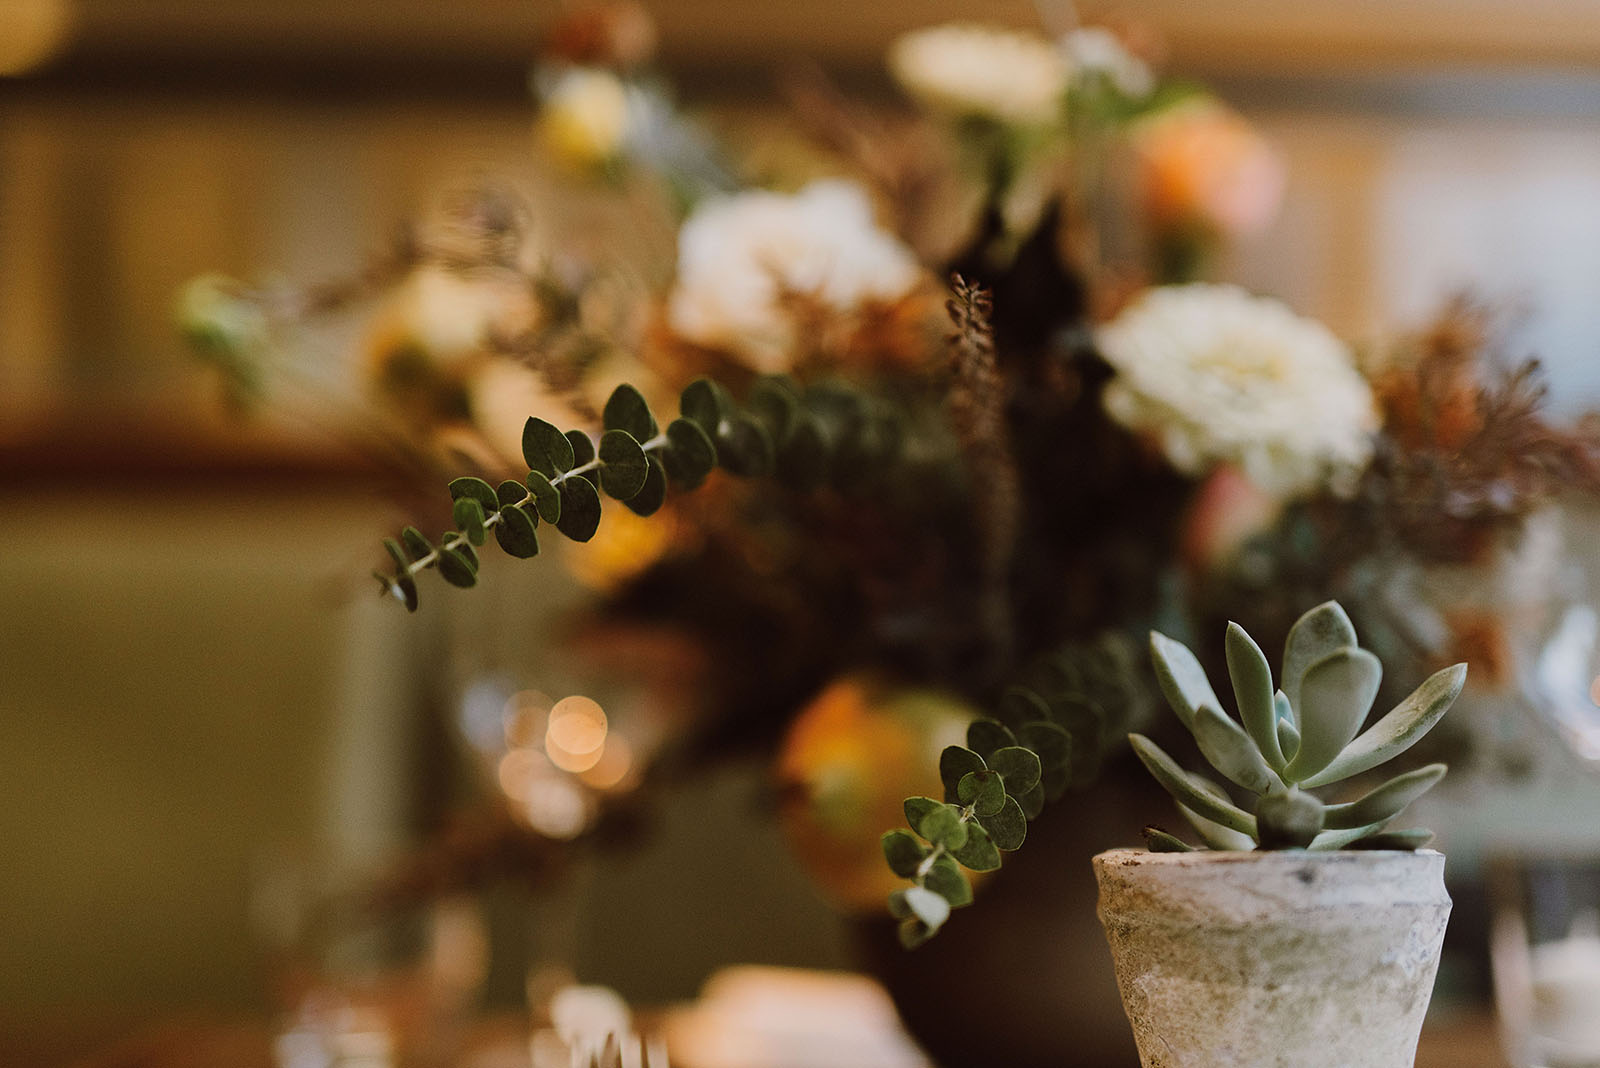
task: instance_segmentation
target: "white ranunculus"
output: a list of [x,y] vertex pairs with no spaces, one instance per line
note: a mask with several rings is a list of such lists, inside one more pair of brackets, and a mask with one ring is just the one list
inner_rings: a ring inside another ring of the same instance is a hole
[[913,253],[893,236],[875,225],[869,200],[859,185],[839,180],[817,181],[795,195],[752,190],[704,202],[687,220],[679,232],[677,278],[668,306],[668,321],[675,333],[694,343],[735,353],[761,372],[784,371],[793,359],[796,326],[782,304],[784,293],[804,296],[831,313],[849,315],[872,303],[891,303],[909,295],[922,275]]
[[1017,125],[1044,125],[1058,118],[1069,77],[1069,63],[1061,51],[1048,40],[1033,34],[978,25],[955,23],[918,29],[897,38],[887,57],[892,75],[909,94],[931,108],[961,116],[983,117]]
[[1217,463],[1237,463],[1253,481],[1272,492],[1291,496],[1328,484],[1337,492],[1349,491],[1371,457],[1378,416],[1370,385],[1355,367],[1349,349],[1321,323],[1299,316],[1281,302],[1226,285],[1195,284],[1152,288],[1096,333],[1097,348],[1117,373],[1103,396],[1108,414],[1130,429],[1153,436],[1177,469],[1199,475]]

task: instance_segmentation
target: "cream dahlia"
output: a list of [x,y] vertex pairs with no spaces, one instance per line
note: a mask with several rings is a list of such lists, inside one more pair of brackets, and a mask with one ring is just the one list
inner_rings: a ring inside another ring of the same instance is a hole
[[923,28],[903,35],[892,44],[888,58],[891,73],[906,92],[930,108],[958,116],[986,118],[1015,125],[1044,125],[1057,119],[1070,76],[1068,60],[1054,44],[1037,35],[978,25],[954,23]]
[[825,312],[847,316],[873,304],[889,304],[908,296],[922,276],[914,254],[892,235],[876,227],[867,195],[858,185],[840,180],[817,181],[795,195],[754,190],[705,202],[680,228],[676,284],[668,303],[668,323],[678,335],[693,343],[728,351],[767,374],[787,369],[794,356],[797,327],[783,297],[801,296]]
[[1265,490],[1282,495],[1300,494],[1324,485],[1346,493],[1370,459],[1378,416],[1370,386],[1354,365],[1349,349],[1322,324],[1299,316],[1280,302],[1225,285],[1197,284],[1152,288],[1096,333],[1098,349],[1117,373],[1103,395],[1107,412],[1122,425],[1155,438],[1174,467],[1197,476],[1219,463],[1234,463]]

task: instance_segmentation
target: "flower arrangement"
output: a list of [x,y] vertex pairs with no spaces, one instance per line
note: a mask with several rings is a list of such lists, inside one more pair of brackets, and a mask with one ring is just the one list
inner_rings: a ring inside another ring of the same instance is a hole
[[[1248,604],[1239,615],[1268,633],[1332,593],[1365,610],[1348,576],[1379,550],[1429,554],[1519,523],[1573,471],[1599,486],[1587,437],[1545,424],[1532,371],[1479,380],[1475,355],[1423,353],[1375,371],[1327,329],[1268,298],[1193,280],[1209,247],[1266,223],[1283,191],[1277,159],[1243,119],[1199,91],[1165,82],[1121,38],[1094,26],[1057,38],[965,25],[916,31],[892,46],[888,66],[918,111],[898,118],[864,113],[821,83],[796,90],[795,110],[829,179],[740,181],[734,153],[683,114],[647,66],[650,36],[634,7],[609,3],[562,22],[535,69],[541,143],[589,194],[612,195],[663,255],[614,256],[541,242],[538,204],[479,189],[414,228],[391,254],[348,283],[297,290],[200,281],[183,296],[184,328],[241,394],[260,387],[271,356],[321,315],[376,304],[362,344],[368,393],[394,439],[427,456],[423,484],[449,487],[433,516],[388,541],[382,591],[415,609],[430,570],[455,587],[476,585],[488,540],[515,558],[543,554],[551,530],[582,544],[623,523],[670,513],[680,538],[628,550],[579,627],[591,638],[669,625],[702,652],[701,716],[680,741],[695,753],[772,747],[839,680],[865,675],[993,711],[940,771],[948,798],[906,812],[930,852],[907,833],[887,843],[890,866],[949,907],[971,896],[958,867],[995,868],[1047,802],[1089,782],[1150,705],[1130,636]],[[941,907],[922,894],[895,899],[923,937]],[[1113,262],[1106,231],[1143,231],[1134,262]],[[929,238],[953,202],[967,205],[952,240]],[[1306,529],[1338,551],[1305,552]],[[1217,515],[1254,524],[1219,534]]]

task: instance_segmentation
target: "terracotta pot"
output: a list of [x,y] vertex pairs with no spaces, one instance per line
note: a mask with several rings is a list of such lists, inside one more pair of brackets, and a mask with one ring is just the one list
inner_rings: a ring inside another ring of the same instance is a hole
[[1444,856],[1436,852],[1205,852],[1157,854],[1120,848],[1095,856],[1100,918],[1109,942],[1121,996],[1145,1068],[1410,1068],[1434,981],[1451,904],[1443,882]]

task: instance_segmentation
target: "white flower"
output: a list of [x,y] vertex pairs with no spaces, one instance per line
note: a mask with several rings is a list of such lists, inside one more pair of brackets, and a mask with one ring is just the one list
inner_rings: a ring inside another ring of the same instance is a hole
[[953,23],[916,30],[897,38],[887,57],[892,75],[909,94],[931,108],[962,116],[982,117],[1019,125],[1044,125],[1057,119],[1068,83],[1069,64],[1062,52],[1041,36],[970,24]]
[[1116,34],[1102,26],[1087,26],[1073,32],[1064,39],[1064,48],[1072,64],[1075,75],[1081,80],[1100,74],[1124,96],[1141,100],[1155,89],[1155,77],[1149,66],[1141,59],[1130,52]]
[[1370,386],[1355,367],[1348,348],[1322,324],[1299,316],[1277,300],[1255,296],[1235,286],[1198,284],[1151,289],[1096,333],[1097,347],[1116,372],[1103,397],[1108,414],[1130,429],[1154,436],[1176,468],[1196,475],[1221,462],[1238,464],[1254,482],[1273,493],[1296,494],[1329,482],[1336,492],[1348,492],[1370,459],[1378,417]]
[[557,158],[572,166],[585,167],[600,164],[620,154],[629,131],[630,108],[627,89],[616,75],[605,69],[574,67],[562,71],[544,92],[540,121],[541,131],[546,144]]
[[792,360],[797,328],[783,306],[783,294],[803,295],[830,312],[846,316],[872,303],[891,303],[907,296],[920,280],[920,266],[910,250],[890,234],[875,226],[867,194],[851,182],[830,180],[815,182],[796,195],[751,191],[707,201],[694,212],[680,230],[676,285],[668,304],[668,321],[673,330],[687,341],[739,354],[758,370],[769,373],[784,370]]

